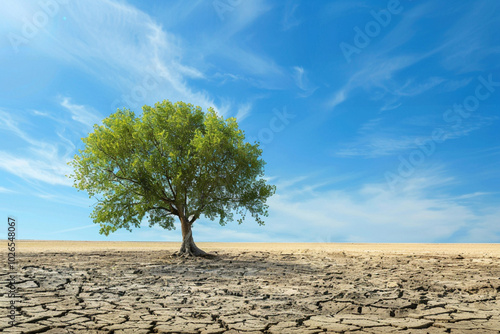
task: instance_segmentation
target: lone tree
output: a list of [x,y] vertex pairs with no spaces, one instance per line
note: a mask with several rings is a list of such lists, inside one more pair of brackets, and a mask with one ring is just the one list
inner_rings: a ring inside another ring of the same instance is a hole
[[137,116],[128,109],[120,110],[104,119],[101,126],[94,125],[94,131],[82,139],[85,145],[69,164],[74,168],[74,174],[70,175],[76,188],[87,191],[90,197],[98,199],[91,217],[101,226],[100,234],[108,235],[121,227],[131,231],[131,226],[139,227],[146,214],[149,219],[149,226],[158,225],[169,230],[174,229],[175,216],[180,220],[183,239],[179,254],[200,256],[208,255],[195,245],[192,235],[192,224],[203,215],[212,220],[218,218],[221,225],[233,220],[234,213],[240,214],[239,224],[249,212],[259,225],[264,225],[261,216],[267,216],[266,199],[275,193],[275,186],[267,184],[263,178],[265,162],[260,158],[262,151],[257,145],[244,142],[245,137],[234,118],[223,118],[210,108],[206,114],[201,108],[181,102],[173,104],[167,100],[152,107],[144,105],[142,116]]

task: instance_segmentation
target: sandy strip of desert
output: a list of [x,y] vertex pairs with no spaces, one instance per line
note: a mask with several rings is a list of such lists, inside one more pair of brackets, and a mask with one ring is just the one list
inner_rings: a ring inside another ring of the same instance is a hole
[[[17,241],[16,246],[16,262],[14,270],[9,270],[5,260],[0,272],[0,331],[26,333],[309,333],[500,333],[500,244],[363,244],[341,243],[198,243],[199,247],[213,254],[214,258],[184,258],[172,256],[181,244],[168,242]],[[12,297],[7,289],[11,272],[16,274],[16,326],[9,326]],[[7,244],[0,251],[6,260]]]

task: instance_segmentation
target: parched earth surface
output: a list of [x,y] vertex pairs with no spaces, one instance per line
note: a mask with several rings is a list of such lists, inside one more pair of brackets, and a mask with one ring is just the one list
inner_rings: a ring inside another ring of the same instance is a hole
[[17,255],[18,325],[9,328],[7,315],[10,299],[7,295],[8,271],[5,264],[0,272],[0,331],[30,333],[299,333],[500,333],[500,262],[498,253],[437,252],[366,250],[361,245],[355,250],[323,247],[294,249],[274,247],[228,248],[220,244],[208,250],[217,256],[213,259],[172,257],[173,246],[166,250],[117,248],[90,250],[42,250],[19,251]]

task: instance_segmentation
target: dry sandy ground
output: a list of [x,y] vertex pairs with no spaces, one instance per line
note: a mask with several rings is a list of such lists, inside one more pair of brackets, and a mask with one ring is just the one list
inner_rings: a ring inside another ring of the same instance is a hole
[[312,333],[500,333],[500,251],[500,244],[243,244],[199,243],[199,247],[216,255],[214,259],[195,258],[185,259],[170,256],[179,248],[179,243],[105,242],[20,241],[17,245],[18,308],[17,327],[8,327],[8,312],[6,246],[0,250],[4,263],[0,271],[0,331],[33,333]]

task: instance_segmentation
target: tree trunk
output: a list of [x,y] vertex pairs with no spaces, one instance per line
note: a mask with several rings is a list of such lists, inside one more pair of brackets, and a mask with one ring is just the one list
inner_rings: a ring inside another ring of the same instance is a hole
[[208,254],[202,250],[197,247],[193,240],[192,233],[191,225],[185,217],[180,217],[183,240],[180,250],[177,255],[194,256],[207,256]]

